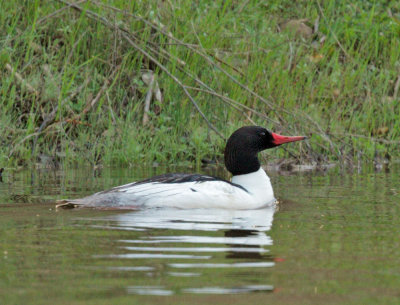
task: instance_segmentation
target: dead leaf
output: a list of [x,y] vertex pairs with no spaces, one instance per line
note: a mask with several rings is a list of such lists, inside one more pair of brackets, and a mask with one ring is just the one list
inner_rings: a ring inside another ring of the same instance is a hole
[[310,61],[314,63],[319,63],[324,57],[325,56],[319,53],[315,53],[315,54],[309,56]]
[[[153,71],[150,70],[145,72],[142,75],[142,79],[144,83],[148,86],[148,91],[146,95],[145,102],[143,118],[142,122],[144,127],[148,122],[149,120],[150,103],[154,97],[161,105],[162,101],[162,94],[157,80],[155,75]],[[160,113],[160,109],[158,104],[155,110],[155,111],[158,115]]]
[[304,23],[308,21],[307,19],[298,19],[296,20],[290,20],[285,22],[280,25],[281,30],[284,31],[290,31],[295,33],[296,37],[298,37],[306,39],[310,38],[313,34],[313,29]]
[[155,76],[153,71],[150,70],[145,72],[142,75],[142,79],[144,83],[148,86],[151,86],[152,84],[152,93],[157,101],[160,103],[162,103],[163,99],[162,93],[160,89],[159,84]]
[[380,135],[382,136],[386,135],[389,131],[389,128],[387,126],[383,126],[383,127],[378,128],[375,133],[376,135]]
[[395,102],[395,98],[392,96],[386,96],[382,98],[382,102],[386,104],[390,104],[389,105],[394,103]]
[[162,103],[163,99],[161,91],[159,87],[158,81],[156,80],[154,85],[153,92],[156,100],[160,103]]
[[338,98],[340,94],[340,90],[337,88],[336,88],[332,90],[332,93],[335,98]]
[[144,72],[142,75],[142,79],[144,83],[148,86],[149,86],[152,81],[154,77],[154,75],[153,71],[149,70],[151,71]]

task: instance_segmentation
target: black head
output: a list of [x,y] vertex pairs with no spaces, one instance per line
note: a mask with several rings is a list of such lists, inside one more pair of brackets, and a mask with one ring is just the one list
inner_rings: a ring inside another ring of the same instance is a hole
[[262,127],[256,126],[245,126],[235,131],[230,137],[227,142],[225,150],[225,164],[228,170],[234,175],[238,175],[250,173],[256,171],[260,168],[260,164],[257,155],[260,152],[266,149],[272,148],[288,142],[303,140],[306,137],[291,137],[283,136],[273,133]]

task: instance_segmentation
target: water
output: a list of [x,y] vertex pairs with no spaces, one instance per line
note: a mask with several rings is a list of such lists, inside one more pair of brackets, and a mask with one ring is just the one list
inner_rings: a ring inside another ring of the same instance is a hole
[[0,186],[0,304],[201,304],[213,302],[219,304],[400,304],[400,166],[395,164],[388,171],[375,172],[367,168],[355,173],[334,169],[326,173],[270,174],[276,195],[281,200],[278,208],[248,211],[154,209],[137,211],[55,210],[52,200],[67,197],[78,197],[117,185],[140,179],[159,172],[136,169],[107,169],[97,173],[88,170],[8,172]]

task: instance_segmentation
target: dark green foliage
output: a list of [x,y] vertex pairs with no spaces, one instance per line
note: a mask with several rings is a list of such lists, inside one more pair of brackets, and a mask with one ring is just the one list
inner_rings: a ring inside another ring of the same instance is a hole
[[[328,2],[288,1],[141,1],[92,1],[81,4],[82,11],[66,8],[62,1],[2,1],[0,12],[0,131],[0,164],[26,164],[44,154],[68,163],[134,164],[138,162],[175,163],[181,161],[199,162],[203,157],[221,156],[224,141],[213,132],[177,83],[147,56],[137,50],[123,35],[128,32],[133,42],[149,53],[185,86],[209,121],[226,137],[239,126],[258,124],[281,133],[314,135],[309,142],[273,152],[278,157],[293,151],[291,155],[311,161],[323,161],[364,156],[368,158],[387,155],[398,157],[400,126],[399,120],[400,76],[400,5],[394,1],[383,4],[366,1],[332,1]],[[163,101],[151,100],[148,124],[143,124],[144,106],[149,86],[142,78],[149,70],[153,71]],[[124,31],[105,25],[94,19],[92,13],[96,13]],[[239,104],[220,99],[216,95],[228,97]],[[208,88],[200,85],[190,75],[202,81]],[[187,43],[183,46],[168,35]],[[209,94],[209,89],[215,90],[215,94]],[[258,99],[255,93],[267,100]]]

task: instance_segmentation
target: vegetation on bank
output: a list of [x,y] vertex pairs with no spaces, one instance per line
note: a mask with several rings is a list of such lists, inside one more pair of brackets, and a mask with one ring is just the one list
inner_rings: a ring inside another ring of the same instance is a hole
[[128,165],[157,162],[165,164],[221,157],[225,139],[239,126],[258,124],[280,133],[295,135],[312,135],[311,140],[269,152],[272,156],[294,158],[307,162],[322,162],[381,156],[400,157],[400,3],[396,1],[291,1],[287,0],[253,1],[222,0],[206,1],[44,0],[1,1],[0,14],[0,145],[0,165],[25,165],[42,158],[53,158],[64,163],[83,163],[113,165]]

